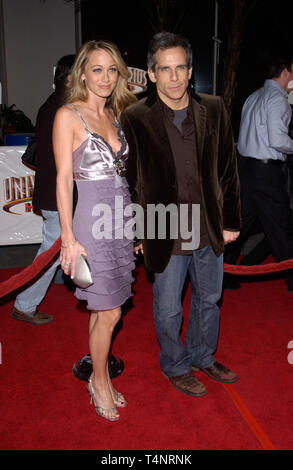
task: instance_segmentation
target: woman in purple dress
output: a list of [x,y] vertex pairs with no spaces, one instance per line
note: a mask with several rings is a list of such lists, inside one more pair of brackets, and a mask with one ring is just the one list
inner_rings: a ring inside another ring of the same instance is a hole
[[[121,217],[130,203],[130,198],[127,183],[123,175],[128,152],[128,146],[119,123],[119,118],[125,107],[136,101],[136,97],[128,90],[128,69],[115,45],[107,41],[89,41],[80,48],[73,67],[67,102],[56,114],[53,132],[53,141],[57,170],[57,201],[61,227],[61,237],[62,243],[60,257],[61,266],[66,273],[74,277],[76,261],[80,255],[86,256],[92,271],[94,283],[86,289],[77,288],[74,295],[79,299],[87,301],[87,307],[90,312],[89,331],[89,347],[93,365],[93,373],[87,385],[88,391],[99,415],[111,421],[119,420],[118,407],[125,407],[127,403],[122,394],[116,391],[111,382],[108,371],[108,356],[113,330],[121,316],[121,306],[132,294],[132,273],[134,266],[133,242],[131,235],[126,233],[127,217]],[[73,218],[73,191],[74,181],[77,189],[77,202]],[[120,209],[116,215],[117,200]]]

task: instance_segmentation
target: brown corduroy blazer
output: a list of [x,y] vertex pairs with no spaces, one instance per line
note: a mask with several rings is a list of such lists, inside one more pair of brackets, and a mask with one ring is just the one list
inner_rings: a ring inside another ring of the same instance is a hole
[[[209,237],[215,254],[219,256],[224,250],[223,229],[234,231],[240,230],[240,195],[235,146],[229,117],[221,97],[204,94],[192,94],[192,100],[200,186]],[[177,204],[178,196],[175,165],[157,93],[153,94],[128,107],[121,116],[121,123],[129,145],[129,157],[127,161],[126,174],[133,202],[140,204],[145,210],[148,204]],[[168,263],[172,252],[173,239],[149,239],[145,236],[143,243],[145,264],[147,268],[155,272],[162,272]]]

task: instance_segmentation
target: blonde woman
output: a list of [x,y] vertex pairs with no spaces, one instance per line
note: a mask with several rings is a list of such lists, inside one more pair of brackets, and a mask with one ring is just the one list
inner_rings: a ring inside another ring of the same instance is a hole
[[[117,47],[109,41],[89,41],[83,45],[78,53],[73,67],[67,102],[56,114],[53,132],[53,142],[57,171],[57,203],[60,220],[62,245],[60,256],[61,265],[67,275],[71,264],[70,276],[74,277],[76,261],[81,254],[87,257],[93,274],[94,284],[85,289],[76,288],[75,295],[78,299],[87,301],[87,307],[90,312],[89,331],[89,348],[93,366],[93,373],[90,378],[87,387],[97,413],[107,420],[114,421],[119,419],[118,407],[125,407],[127,403],[122,394],[116,391],[111,382],[108,371],[108,356],[113,330],[121,315],[121,306],[132,294],[132,271],[134,267],[133,242],[127,237],[115,239],[117,224],[114,211],[115,197],[119,195],[124,207],[131,202],[126,181],[123,175],[128,152],[128,146],[119,123],[120,115],[127,105],[136,101],[135,97],[128,89],[127,83],[129,72]],[[110,208],[111,218],[107,223],[99,224],[99,216],[110,213],[101,209],[105,204]],[[74,181],[77,189],[77,203],[73,217],[73,193]],[[108,233],[101,234],[104,228],[108,227]]]

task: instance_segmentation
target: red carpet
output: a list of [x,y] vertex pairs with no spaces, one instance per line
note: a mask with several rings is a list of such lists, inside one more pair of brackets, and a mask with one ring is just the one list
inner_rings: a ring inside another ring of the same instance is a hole
[[[42,310],[54,315],[55,319],[50,325],[36,326],[13,320],[10,315],[14,297],[0,306],[0,339],[1,347],[0,382],[1,450],[25,449],[56,450],[60,449],[155,450],[236,450],[293,449],[293,412],[292,383],[293,365],[288,362],[288,342],[293,339],[293,295],[288,294],[284,281],[248,282],[238,291],[225,291],[221,313],[221,325],[219,347],[216,358],[236,371],[241,378],[236,384],[225,386],[211,380],[201,372],[196,375],[208,388],[208,394],[200,398],[188,397],[176,391],[160,372],[158,358],[159,349],[155,334],[152,315],[152,290],[146,278],[144,267],[139,267],[135,287],[134,306],[125,316],[122,329],[115,340],[113,351],[125,361],[125,372],[115,380],[115,385],[127,398],[129,406],[121,411],[119,422],[110,423],[98,417],[90,403],[85,384],[72,375],[72,364],[88,351],[88,315],[79,309],[76,299],[63,285],[52,285],[42,305]],[[0,271],[0,282],[19,271],[15,269]],[[184,300],[185,314],[187,318],[190,294],[188,289]]]

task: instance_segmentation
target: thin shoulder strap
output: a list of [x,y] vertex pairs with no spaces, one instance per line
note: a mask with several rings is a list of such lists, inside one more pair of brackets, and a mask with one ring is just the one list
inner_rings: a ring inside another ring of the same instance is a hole
[[92,133],[88,128],[87,125],[80,112],[73,104],[69,103],[68,102],[69,107],[70,105],[78,115],[79,116],[84,127],[89,134],[93,134]]

